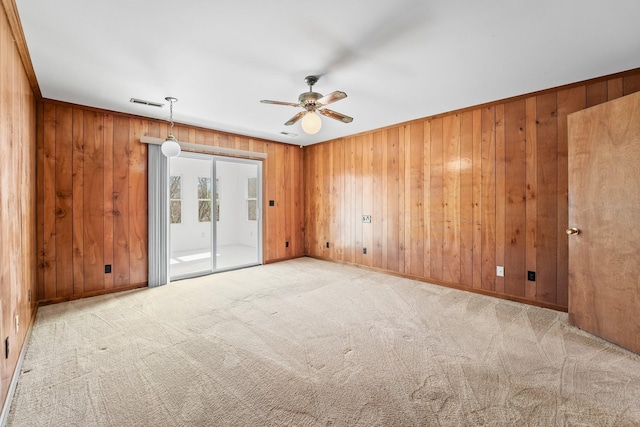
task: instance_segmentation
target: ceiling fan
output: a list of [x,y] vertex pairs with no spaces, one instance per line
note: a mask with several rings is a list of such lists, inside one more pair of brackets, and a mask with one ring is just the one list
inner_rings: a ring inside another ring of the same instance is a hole
[[309,134],[315,134],[320,130],[321,124],[321,120],[317,113],[319,113],[327,117],[346,123],[352,122],[353,118],[323,107],[334,102],[338,101],[347,97],[347,93],[340,91],[335,91],[325,96],[319,93],[313,91],[313,85],[318,82],[319,76],[306,76],[305,81],[309,87],[309,91],[301,94],[298,99],[299,103],[294,103],[266,100],[261,100],[262,103],[291,106],[296,107],[301,107],[305,110],[298,113],[284,124],[288,126],[292,125],[302,118],[302,127],[305,132]]

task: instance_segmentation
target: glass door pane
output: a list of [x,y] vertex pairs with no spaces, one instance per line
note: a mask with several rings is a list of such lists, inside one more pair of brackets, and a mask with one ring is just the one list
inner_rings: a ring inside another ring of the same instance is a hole
[[214,187],[213,176],[213,160],[211,156],[183,153],[179,157],[170,159],[170,186],[169,190],[170,224],[170,264],[169,268],[171,280],[211,273],[214,269],[212,224],[213,210],[213,191]]
[[257,161],[241,160],[221,160],[217,159],[215,163],[216,187],[216,210],[217,214],[216,229],[216,264],[215,269],[218,271],[259,264],[262,262],[261,243],[261,219],[260,215],[261,197],[261,163]]

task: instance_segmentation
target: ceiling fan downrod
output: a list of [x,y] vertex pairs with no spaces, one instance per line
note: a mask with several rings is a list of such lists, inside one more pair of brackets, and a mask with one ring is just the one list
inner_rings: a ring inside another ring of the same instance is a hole
[[305,81],[309,87],[309,91],[312,92],[312,88],[314,84],[318,82],[319,77],[315,76],[307,76],[306,78],[305,76]]
[[316,102],[321,98],[322,98],[322,94],[313,91],[313,86],[318,80],[318,76],[306,76],[305,81],[309,87],[309,92],[304,93],[299,96],[299,104],[309,112],[315,111],[320,105]]

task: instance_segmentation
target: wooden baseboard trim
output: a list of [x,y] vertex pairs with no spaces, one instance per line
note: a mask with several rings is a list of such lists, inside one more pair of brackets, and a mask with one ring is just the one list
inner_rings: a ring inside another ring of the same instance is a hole
[[16,389],[23,363],[29,343],[33,327],[36,318],[38,306],[34,306],[33,312],[18,359],[16,366],[14,370],[7,394],[0,414],[0,427],[5,427],[8,420],[8,418],[12,400]]
[[85,298],[109,294],[112,293],[126,291],[141,288],[148,287],[147,282],[144,283],[134,284],[110,289],[91,292],[88,292],[81,295],[72,296],[49,299],[41,300],[38,301],[38,305],[41,306],[53,304]]
[[285,261],[300,258],[307,256],[305,255],[296,255],[296,256],[280,258],[276,259],[271,259],[267,261],[266,261],[262,264],[270,264]]
[[531,300],[516,296],[507,295],[487,290],[468,287],[452,283],[423,278],[374,267],[365,266],[358,264],[316,256],[307,255],[307,257],[331,262],[386,274],[441,286],[469,292],[511,301],[562,312],[568,312],[568,308],[555,304]]

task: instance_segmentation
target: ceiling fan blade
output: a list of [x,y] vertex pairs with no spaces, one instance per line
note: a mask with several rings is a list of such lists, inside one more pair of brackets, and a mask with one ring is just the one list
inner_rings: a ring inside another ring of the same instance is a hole
[[290,120],[285,123],[285,125],[289,126],[292,125],[302,118],[306,113],[306,111],[301,111],[290,119]]
[[277,101],[267,100],[261,100],[260,102],[262,103],[280,105],[291,106],[295,107],[299,107],[300,105],[301,104],[294,103]]
[[345,123],[351,123],[353,120],[353,118],[337,112],[327,109],[319,109],[315,111],[317,111],[327,117],[344,122]]
[[327,105],[345,98],[347,97],[347,93],[340,91],[335,91],[317,100],[318,103],[322,105]]

